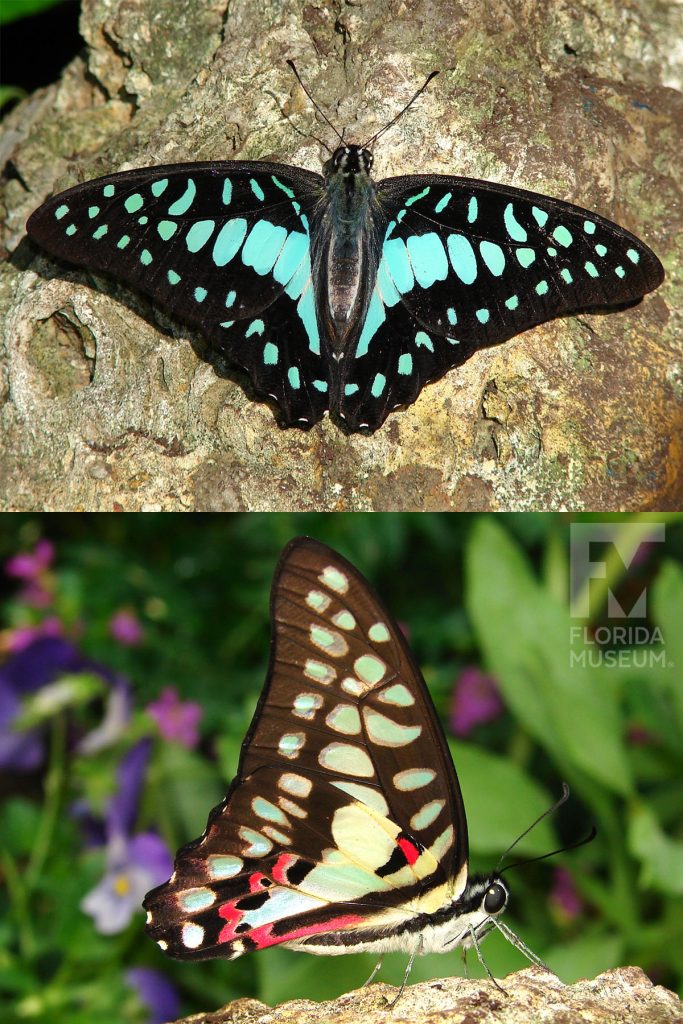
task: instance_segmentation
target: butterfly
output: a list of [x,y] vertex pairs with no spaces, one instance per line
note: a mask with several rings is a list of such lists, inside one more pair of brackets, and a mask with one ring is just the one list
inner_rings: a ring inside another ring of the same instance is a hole
[[55,256],[121,280],[150,296],[162,308],[198,329],[208,344],[208,359],[245,369],[257,394],[275,401],[284,424],[308,428],[328,413],[349,431],[377,431],[391,411],[415,401],[424,385],[464,362],[480,347],[493,345],[552,318],[577,312],[632,304],[660,285],[665,273],[656,255],[634,235],[604,218],[566,202],[497,183],[447,175],[415,174],[373,181],[371,148],[384,129],[362,146],[342,142],[323,165],[323,176],[302,168],[269,162],[233,161],[177,164],[126,171],[79,184],[48,199],[27,221],[28,237]]
[[469,875],[467,822],[460,787],[434,705],[401,630],[360,573],[334,550],[310,538],[296,538],[284,549],[274,576],[271,600],[272,636],[268,677],[241,751],[238,773],[222,803],[211,812],[204,835],[178,851],[172,878],[146,895],[147,933],[171,956],[189,961],[221,956],[228,959],[278,944],[312,954],[404,951],[411,954],[406,978],[415,955],[475,946],[496,926],[535,963],[542,963],[499,918],[509,901],[509,888],[499,874]]

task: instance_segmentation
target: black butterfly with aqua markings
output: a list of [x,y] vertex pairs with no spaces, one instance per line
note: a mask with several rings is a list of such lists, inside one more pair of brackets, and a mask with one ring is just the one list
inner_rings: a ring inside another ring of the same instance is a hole
[[323,166],[323,175],[278,163],[235,161],[179,164],[126,171],[79,184],[47,200],[26,223],[30,238],[49,252],[72,263],[110,274],[151,296],[158,305],[197,328],[209,343],[211,354],[245,369],[257,394],[274,399],[285,425],[308,427],[329,413],[350,431],[378,429],[392,410],[415,401],[424,385],[462,363],[479,348],[493,345],[556,316],[635,303],[663,281],[663,268],[654,253],[634,235],[605,219],[566,202],[496,183],[446,175],[409,175],[372,182],[372,146],[380,131],[364,146],[341,144]]
[[296,538],[285,548],[274,576],[271,599],[272,637],[268,677],[241,752],[238,774],[222,804],[211,812],[204,835],[178,852],[172,878],[146,895],[147,933],[170,955],[181,959],[232,958],[277,944],[313,954],[404,951],[414,955],[475,946],[495,926],[535,963],[541,963],[500,919],[510,892],[499,874],[469,877],[467,823],[460,789],[441,726],[424,682],[399,627],[357,570],[329,547],[308,538]]

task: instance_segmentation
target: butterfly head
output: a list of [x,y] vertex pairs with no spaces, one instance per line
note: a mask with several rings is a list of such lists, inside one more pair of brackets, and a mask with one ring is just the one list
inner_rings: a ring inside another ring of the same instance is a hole
[[361,174],[370,175],[373,163],[373,155],[367,148],[350,144],[340,146],[335,150],[331,157],[324,165],[324,171],[327,178],[339,173],[344,179]]

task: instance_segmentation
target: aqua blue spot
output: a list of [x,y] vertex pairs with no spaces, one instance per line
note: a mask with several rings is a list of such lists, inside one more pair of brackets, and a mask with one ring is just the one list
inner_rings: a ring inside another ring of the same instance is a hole
[[141,209],[144,203],[143,196],[139,193],[135,193],[126,198],[124,205],[125,208],[128,213],[134,213]]
[[72,223],[66,229],[66,233],[68,236],[72,236],[76,233],[77,229],[76,225]]
[[446,208],[452,197],[452,192],[447,192],[439,201],[436,205],[434,209],[436,213],[440,213]]
[[188,178],[185,191],[179,198],[172,203],[168,210],[169,216],[179,216],[184,214],[189,210],[196,195],[196,187],[193,179]]
[[307,259],[309,252],[309,239],[306,234],[299,232],[290,232],[278,257],[272,272],[275,281],[286,286],[302,264],[305,259],[308,263]]
[[206,289],[200,286],[197,286],[194,291],[194,297],[197,302],[201,302],[205,299],[207,294],[208,294]]
[[216,225],[214,220],[208,219],[195,222],[188,231],[185,241],[189,251],[195,253],[199,251],[206,243],[212,235]]
[[344,392],[345,396],[349,397],[359,391],[359,385],[355,383],[345,384]]
[[263,352],[263,361],[265,365],[277,365],[279,354],[278,346],[271,342],[265,344]]
[[384,241],[388,240],[392,234],[394,229],[396,226],[396,221],[392,220],[388,225],[385,233],[385,237]]
[[242,261],[246,266],[251,266],[257,274],[263,276],[270,273],[279,256],[287,237],[287,228],[275,225],[266,220],[259,220],[252,228],[244,244],[241,255]]
[[603,244],[598,244],[595,246],[595,250],[598,256],[603,257],[607,254],[607,249]]
[[391,307],[397,304],[400,300],[400,295],[389,273],[386,260],[383,255],[377,271],[376,287],[383,303],[387,307]]
[[229,308],[234,304],[236,297],[236,293],[233,289],[227,293],[224,305]]
[[147,249],[143,249],[140,254],[140,261],[143,265],[148,266],[152,263],[153,259],[152,254]]
[[235,255],[241,246],[247,231],[247,221],[241,217],[226,222],[218,233],[213,247],[212,258],[215,265],[221,267],[226,265]]
[[453,325],[457,324],[457,315],[455,309],[451,307],[447,309],[447,316],[450,324]]
[[547,252],[549,256],[554,257],[557,255],[557,251],[558,250],[553,247],[547,247]]
[[313,288],[310,283],[304,289],[297,305],[297,312],[305,328],[309,341],[309,349],[316,355],[320,355],[320,342]]
[[265,328],[264,320],[258,319],[254,319],[250,324],[245,333],[245,337],[248,338],[255,334],[263,335]]
[[109,184],[103,187],[103,195],[108,198],[114,197],[115,192],[115,188],[113,184]]
[[413,361],[411,353],[404,353],[399,357],[398,364],[398,373],[402,375],[411,375],[413,368]]
[[363,356],[367,353],[370,342],[381,325],[385,321],[386,317],[384,306],[379,297],[376,290],[373,290],[364,324],[359,339],[355,355],[358,358]]
[[374,398],[378,398],[382,393],[386,384],[386,378],[382,373],[377,373],[374,378],[371,388],[371,393]]
[[585,233],[590,234],[594,234],[596,227],[595,223],[586,220],[583,224],[583,229]]
[[160,236],[164,241],[168,241],[175,233],[178,226],[176,222],[167,220],[161,220],[157,226],[157,230]]
[[476,317],[480,323],[485,324],[489,321],[490,317],[490,313],[488,309],[484,308],[476,310]]
[[546,280],[540,280],[535,287],[536,293],[540,296],[544,295],[548,293],[549,288],[548,284]]
[[481,241],[479,246],[481,255],[490,272],[495,276],[501,276],[505,267],[505,257],[503,251],[500,246],[489,241]]
[[516,255],[518,260],[522,267],[527,268],[535,261],[536,254],[534,249],[525,247],[516,249]]
[[300,375],[299,371],[297,367],[290,367],[287,374],[290,386],[297,391],[300,387]]
[[430,186],[426,186],[422,191],[412,196],[405,201],[405,206],[408,207],[412,205],[419,200],[423,198],[428,194],[430,190]]
[[625,272],[623,267],[618,265],[615,269],[615,273],[621,278],[625,277]]
[[570,246],[573,240],[573,237],[567,228],[562,225],[558,225],[552,232],[553,237],[558,243],[564,247]]
[[265,194],[259,183],[252,177],[250,180],[250,186],[254,195],[261,201],[263,201],[265,197]]
[[568,268],[563,268],[560,273],[562,277],[567,284],[573,283],[573,278],[571,273]]
[[517,220],[514,213],[513,205],[510,201],[507,205],[504,212],[504,221],[507,232],[510,238],[515,241],[523,242],[527,240],[527,232]]
[[163,194],[168,185],[168,178],[164,178],[156,181],[152,183],[151,189],[153,196],[157,198]]
[[232,183],[230,178],[225,178],[223,183],[222,196],[222,203],[225,205],[229,205],[231,201],[232,197]]
[[295,193],[289,187],[285,185],[273,174],[272,179],[273,183],[285,193],[289,198],[293,198]]
[[626,254],[630,261],[636,264],[639,262],[640,257],[638,252],[632,248],[629,248]]
[[235,321],[225,321],[227,322],[222,322],[221,321],[220,326],[227,329],[228,328],[232,327],[234,325]]
[[599,272],[595,266],[591,261],[586,261],[584,265],[586,271],[591,277],[595,278],[599,276]]
[[314,388],[318,391],[325,394],[328,390],[328,385],[327,381],[320,380],[315,378],[312,382]]
[[407,241],[407,247],[416,281],[422,288],[429,288],[438,280],[445,280],[448,274],[448,263],[442,242],[437,234],[432,231],[423,235],[411,235]]
[[548,219],[548,213],[545,211],[533,205],[532,210],[532,214],[537,223],[539,227],[543,228]]
[[124,234],[117,242],[117,247],[120,249],[124,249],[129,244],[130,240],[130,236]]
[[173,270],[167,270],[167,276],[168,282],[172,285],[178,284],[181,280],[181,276]]
[[433,353],[434,349],[433,343],[430,337],[423,331],[417,331],[415,338],[415,343],[417,347],[424,347]]
[[472,224],[476,221],[478,214],[478,201],[476,196],[472,196],[469,200],[467,217],[468,223]]
[[69,211],[69,207],[65,204],[61,204],[55,211],[55,219],[61,220]]
[[92,236],[93,238],[98,240],[105,235],[108,231],[108,226],[106,225],[102,225],[96,229]]
[[100,206],[90,206],[88,209],[88,215],[91,220],[98,215],[100,211]]
[[477,263],[475,253],[471,244],[465,236],[457,234],[453,234],[448,237],[447,243],[449,258],[454,271],[463,283],[470,284],[474,282],[477,276]]
[[285,292],[290,298],[295,299],[299,298],[311,284],[311,273],[310,260],[307,256],[301,263],[297,270],[285,287]]
[[138,219],[138,224],[143,226],[147,224],[149,220],[148,216],[144,215],[139,218]]
[[460,339],[457,339],[447,336],[447,341],[452,345],[459,345],[460,343]]
[[383,257],[390,275],[398,291],[403,295],[413,289],[415,280],[412,267],[404,241],[399,238],[384,241],[383,252]]
[[396,220],[400,223],[403,219],[407,211],[403,208],[398,214]]
[[511,296],[505,301],[505,305],[509,310],[513,311],[518,308],[519,304],[519,300],[517,294]]

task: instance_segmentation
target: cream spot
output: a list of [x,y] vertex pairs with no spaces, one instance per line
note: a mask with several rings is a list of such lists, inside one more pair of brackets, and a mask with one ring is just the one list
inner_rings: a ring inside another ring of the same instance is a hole
[[329,605],[331,600],[329,596],[315,590],[311,590],[306,597],[306,602],[309,607],[316,611],[321,613],[325,611]]
[[233,959],[244,953],[244,943],[241,941],[236,941],[231,944],[231,953],[229,959]]
[[355,660],[354,665],[354,669],[358,677],[362,680],[373,685],[380,681],[386,672],[386,665],[378,658],[372,655],[363,655]]
[[240,858],[230,855],[212,855],[207,860],[208,871],[211,878],[215,880],[219,880],[232,877],[240,872],[243,867],[243,862]]
[[192,922],[188,922],[183,925],[181,935],[183,945],[188,948],[196,948],[200,946],[204,937],[204,928]]
[[319,694],[303,693],[299,693],[295,699],[293,705],[293,714],[298,717],[305,719],[312,720],[315,716],[316,711],[319,710],[323,703],[323,699]]
[[146,923],[147,925],[151,924],[153,920],[151,911],[147,911],[146,916]]
[[312,782],[307,778],[297,774],[289,773],[281,774],[278,784],[279,788],[292,795],[305,798],[309,796],[312,788]]
[[409,726],[404,726],[369,708],[364,708],[363,713],[366,728],[371,741],[381,746],[400,747],[409,744],[420,736],[422,729],[421,725]]
[[360,717],[357,708],[350,704],[338,704],[330,711],[325,720],[327,725],[336,731],[348,735],[356,735],[360,733],[361,729]]
[[314,624],[310,628],[309,636],[312,643],[334,657],[340,657],[348,653],[348,645],[344,637],[339,633],[335,631],[329,630]]
[[332,622],[338,627],[348,631],[353,630],[356,625],[356,621],[353,615],[348,611],[345,610],[338,613],[332,617]]
[[423,787],[431,783],[437,774],[431,769],[408,769],[395,774],[393,778],[394,787],[402,791],[412,791]]
[[399,683],[388,687],[381,691],[377,696],[381,702],[401,707],[407,707],[415,704],[415,699],[408,689],[404,684]]
[[280,831],[271,826],[263,826],[263,833],[272,839],[273,841],[282,845],[291,845],[292,840]]
[[374,774],[374,769],[370,758],[363,749],[354,745],[342,743],[331,743],[320,752],[318,759],[321,766],[331,771],[340,772],[344,774],[371,778]]
[[239,836],[247,845],[243,851],[244,855],[248,857],[261,857],[269,853],[272,848],[272,844],[270,840],[260,832],[256,831],[244,826],[239,828]]
[[320,582],[336,592],[343,595],[348,591],[349,583],[347,576],[333,566],[328,566],[323,571],[319,577]]
[[355,783],[343,781],[334,781],[332,785],[377,811],[384,816],[389,816],[389,809],[386,800],[380,791],[370,787]]
[[278,750],[282,756],[292,759],[298,757],[299,751],[303,746],[305,741],[305,737],[303,733],[286,733],[280,739],[278,745]]
[[157,945],[163,950],[167,950],[168,946],[168,944],[166,940],[160,939],[161,940],[157,940]]
[[416,830],[420,830],[426,828],[434,822],[445,805],[445,800],[435,800],[425,804],[425,805],[411,817],[410,822],[411,829]]
[[211,889],[204,887],[199,887],[186,890],[177,895],[177,900],[181,910],[191,913],[200,911],[212,906],[216,899],[216,895]]
[[278,799],[279,806],[290,815],[297,818],[304,819],[308,816],[308,812],[305,810],[298,804],[285,797],[280,796]]
[[359,696],[363,693],[365,689],[361,683],[356,679],[352,677],[348,677],[343,680],[341,685],[343,690],[354,696]]
[[395,848],[395,838],[399,831],[399,827],[362,803],[351,803],[337,810],[334,814],[331,826],[332,835],[340,852],[353,862],[366,870],[374,871],[387,863]]
[[281,824],[290,827],[290,823],[285,814],[275,805],[262,797],[259,796],[252,799],[251,804],[254,813],[263,819]]
[[327,685],[335,680],[337,673],[333,667],[325,663],[310,659],[306,661],[304,669],[304,675],[311,680]]
[[377,622],[371,626],[368,632],[368,636],[371,641],[378,643],[388,642],[391,639],[389,631],[383,622]]

